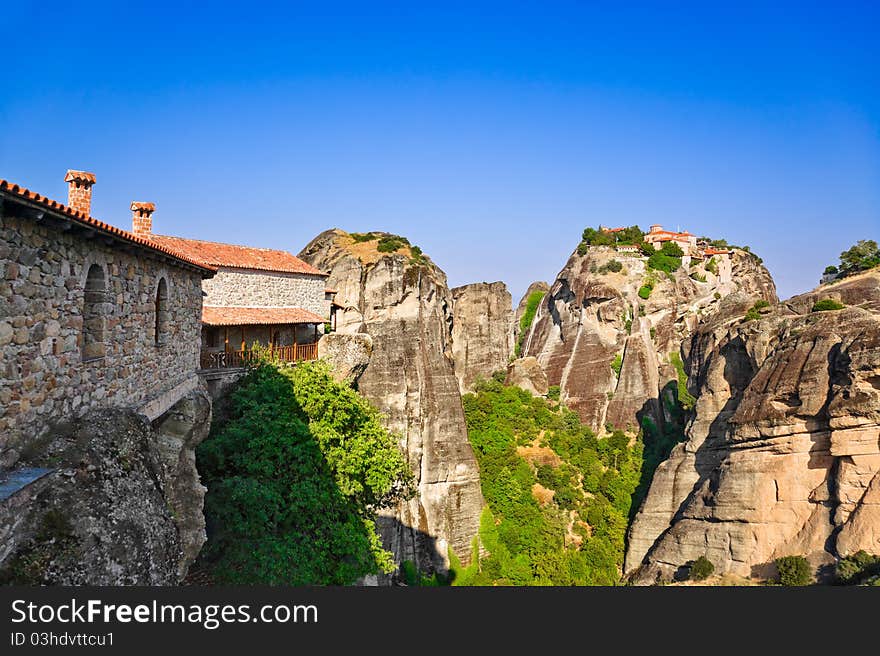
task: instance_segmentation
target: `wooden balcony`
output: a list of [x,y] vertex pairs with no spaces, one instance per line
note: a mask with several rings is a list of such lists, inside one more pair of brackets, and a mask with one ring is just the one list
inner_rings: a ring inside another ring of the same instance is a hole
[[[201,355],[201,366],[203,370],[247,367],[255,362],[259,357],[259,352],[246,349],[238,351],[216,351],[202,350]],[[308,344],[295,344],[287,346],[274,346],[262,351],[270,355],[273,360],[284,362],[295,362],[317,360],[317,342]]]

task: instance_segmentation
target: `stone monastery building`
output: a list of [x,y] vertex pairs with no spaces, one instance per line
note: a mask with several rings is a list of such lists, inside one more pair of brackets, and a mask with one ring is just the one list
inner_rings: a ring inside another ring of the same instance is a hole
[[39,438],[51,421],[80,415],[96,406],[132,407],[154,420],[198,385],[203,282],[215,275],[215,268],[164,246],[90,217],[91,192],[96,176],[82,171],[67,171],[68,205],[0,179],[0,429],[0,468],[13,465],[24,448]]
[[154,234],[152,230],[152,215],[155,208],[152,203],[132,203],[133,235],[182,254],[192,260],[217,269],[216,276],[203,282],[205,296],[202,311],[202,367],[206,369],[239,366],[247,356],[247,351],[256,343],[269,347],[283,360],[314,359],[317,355],[317,341],[330,317],[334,292],[326,287],[328,274],[320,271],[286,251],[235,245]]

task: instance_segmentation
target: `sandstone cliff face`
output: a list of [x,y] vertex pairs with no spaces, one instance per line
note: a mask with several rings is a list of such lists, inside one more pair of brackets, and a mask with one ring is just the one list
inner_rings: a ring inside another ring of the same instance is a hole
[[513,335],[510,329],[513,313],[511,296],[503,282],[470,284],[452,289],[453,303],[452,349],[456,376],[462,393],[470,391],[475,380],[479,378],[487,379],[495,372],[506,368],[513,349]]
[[469,443],[452,356],[453,300],[442,271],[429,260],[403,248],[393,253],[378,253],[375,241],[358,243],[348,234],[336,229],[320,234],[298,255],[312,265],[330,272],[329,285],[338,290],[336,301],[345,308],[337,315],[337,330],[343,333],[369,333],[373,342],[372,358],[358,382],[358,391],[375,404],[386,417],[387,427],[401,435],[401,444],[408,457],[418,485],[418,497],[400,505],[393,516],[380,518],[379,524],[384,543],[399,561],[412,560],[422,571],[446,570],[449,546],[463,562],[469,561],[471,540],[477,532],[483,500],[480,491],[478,467]]
[[131,410],[113,409],[94,410],[71,423],[53,426],[35,454],[24,454],[21,464],[48,469],[47,474],[0,503],[0,578],[6,582],[51,585],[174,585],[182,580],[205,540],[202,504],[205,489],[199,484],[193,449],[208,433],[212,408],[206,392],[200,389],[192,392],[169,411],[155,427]]
[[[669,364],[668,354],[679,350],[682,342],[701,321],[717,312],[725,298],[734,295],[753,302],[760,298],[776,302],[775,288],[769,275],[753,256],[735,250],[729,269],[713,274],[702,265],[692,268],[684,266],[671,276],[647,269],[645,259],[622,256],[609,247],[593,247],[585,255],[573,254],[549,290],[524,341],[523,355],[536,357],[547,373],[549,385],[560,385],[562,400],[598,431],[607,424],[637,430],[642,416],[649,415],[663,422],[660,390],[675,377],[675,371]],[[639,290],[646,282],[654,284],[648,299],[639,298]],[[620,272],[603,270],[612,259],[624,265]],[[619,355],[621,361],[620,374],[616,374],[611,365]],[[690,273],[707,278],[705,282],[694,280]]]
[[[626,568],[639,583],[672,578],[690,561],[706,555],[718,571],[760,577],[772,574],[772,561],[782,555],[805,554],[816,567],[861,549],[880,554],[880,335],[880,313],[877,309],[880,273],[874,272],[829,285],[781,304],[759,321],[744,321],[740,312],[723,313],[700,327],[684,347],[692,391],[698,398],[685,443],[677,446],[669,459],[658,468],[647,498],[630,529]],[[809,313],[816,298],[836,297],[848,300],[852,307],[833,312]]]

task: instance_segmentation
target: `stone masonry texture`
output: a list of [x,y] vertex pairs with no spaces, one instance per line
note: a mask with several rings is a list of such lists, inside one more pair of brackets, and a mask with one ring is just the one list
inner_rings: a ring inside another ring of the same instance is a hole
[[[121,250],[100,239],[89,239],[74,231],[66,231],[0,213],[0,351],[0,467],[13,465],[23,450],[38,440],[51,422],[82,415],[94,406],[138,407],[184,382],[198,370],[202,303],[201,273],[154,258],[146,252]],[[93,264],[100,267],[104,284],[99,311],[103,332],[103,357],[82,361],[82,349],[86,275]],[[165,330],[156,344],[156,295],[160,278],[166,279],[167,297],[160,323]]]

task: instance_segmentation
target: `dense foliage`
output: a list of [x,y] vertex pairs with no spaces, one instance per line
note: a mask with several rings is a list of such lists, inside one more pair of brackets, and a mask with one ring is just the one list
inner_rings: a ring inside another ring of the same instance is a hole
[[848,276],[880,265],[880,248],[875,240],[859,240],[855,245],[840,255],[840,264],[839,270],[842,276]]
[[528,332],[531,327],[539,305],[547,292],[538,290],[530,293],[526,301],[526,306],[523,314],[520,319],[519,326],[519,332],[517,342],[515,346],[515,355],[519,357]]
[[811,310],[812,312],[831,311],[843,309],[845,305],[833,299],[822,299],[814,303]]
[[776,559],[775,563],[778,573],[778,583],[784,586],[804,586],[809,585],[812,581],[812,569],[804,556],[795,555],[790,556],[784,556]]
[[690,580],[701,581],[706,579],[714,573],[714,566],[708,558],[704,556],[701,556],[690,564],[689,576]]
[[684,369],[684,365],[678,352],[671,352],[669,358],[671,363],[675,369],[677,374],[677,389],[678,401],[681,407],[686,410],[693,409],[696,402],[695,398],[688,390],[688,378]]
[[209,490],[204,506],[210,535],[202,563],[218,580],[232,583],[303,584],[347,584],[366,574],[393,570],[390,554],[382,549],[372,518],[378,508],[387,507],[411,493],[412,475],[394,437],[380,425],[378,412],[353,390],[333,380],[325,363],[303,363],[293,368],[262,362],[246,375],[231,396],[228,418],[216,422],[208,439],[197,450],[199,469]]
[[[480,465],[482,492],[487,502],[474,559],[468,569],[457,568],[455,585],[613,585],[619,582],[624,549],[624,536],[642,463],[642,443],[637,439],[633,445],[623,431],[615,431],[607,438],[598,438],[572,411],[519,389],[491,381],[478,385],[475,394],[466,395],[463,401],[470,439]],[[479,546],[486,555],[478,557]]]
[[880,586],[880,556],[872,555],[862,550],[852,555],[841,558],[836,565],[835,574],[837,583],[845,585],[871,585]]
[[612,259],[607,262],[599,267],[598,268],[598,273],[602,274],[610,272],[616,273],[622,271],[623,265],[618,259]]
[[681,264],[681,258],[664,253],[662,249],[653,253],[649,258],[647,263],[649,268],[671,274],[680,268]]
[[581,256],[585,254],[590,246],[611,246],[628,244],[629,245],[640,245],[643,243],[644,233],[636,224],[622,229],[615,232],[589,227],[584,230],[582,234],[582,240],[579,245],[578,252]]

